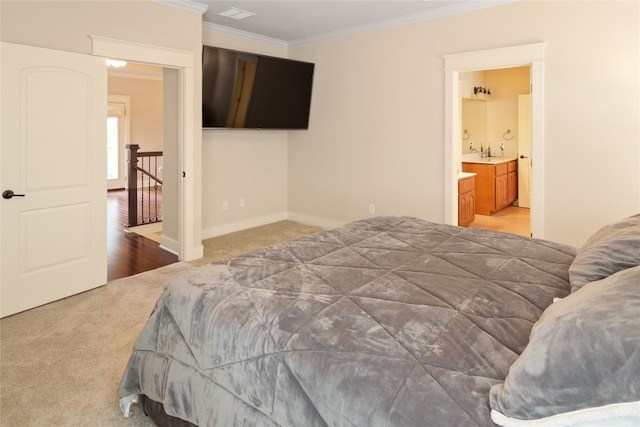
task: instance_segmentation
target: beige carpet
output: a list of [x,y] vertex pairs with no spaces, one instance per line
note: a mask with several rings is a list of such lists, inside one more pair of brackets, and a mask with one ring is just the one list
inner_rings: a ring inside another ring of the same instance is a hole
[[189,264],[197,266],[211,262],[221,260],[226,258],[280,242],[290,240],[302,236],[318,232],[321,228],[297,223],[293,221],[286,220],[270,224],[241,231],[209,239],[203,241],[204,249],[204,257]]
[[316,227],[308,227],[288,221],[278,223],[211,239],[205,242],[205,258],[190,264],[181,262],[148,272],[110,282],[105,286],[12,316],[0,320],[0,426],[50,426],[54,427],[79,426],[105,427],[118,426],[153,426],[152,422],[136,406],[131,417],[126,420],[120,411],[116,391],[135,340],[166,283],[173,277],[200,264],[318,231]]

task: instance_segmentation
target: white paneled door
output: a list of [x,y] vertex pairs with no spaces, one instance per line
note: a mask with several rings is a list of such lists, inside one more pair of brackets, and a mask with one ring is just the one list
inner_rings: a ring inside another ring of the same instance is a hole
[[0,255],[0,318],[106,284],[106,154],[105,150],[107,106],[107,75],[104,60],[98,57],[13,44],[3,42],[1,46],[1,112],[0,189],[2,193],[0,223],[1,240]]

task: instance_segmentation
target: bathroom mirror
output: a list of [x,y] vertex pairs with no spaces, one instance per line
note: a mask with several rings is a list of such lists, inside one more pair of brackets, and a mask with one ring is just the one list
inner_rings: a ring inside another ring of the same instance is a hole
[[487,117],[487,113],[486,109],[487,105],[485,101],[463,98],[462,101],[462,117],[461,142],[462,154],[466,154],[472,152],[480,152],[481,143],[486,150],[487,144],[487,131],[486,127]]

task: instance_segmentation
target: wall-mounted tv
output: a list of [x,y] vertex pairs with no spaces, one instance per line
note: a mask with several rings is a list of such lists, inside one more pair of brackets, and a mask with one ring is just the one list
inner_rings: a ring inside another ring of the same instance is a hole
[[279,129],[308,129],[314,67],[311,63],[232,50],[209,46],[203,46],[203,128]]

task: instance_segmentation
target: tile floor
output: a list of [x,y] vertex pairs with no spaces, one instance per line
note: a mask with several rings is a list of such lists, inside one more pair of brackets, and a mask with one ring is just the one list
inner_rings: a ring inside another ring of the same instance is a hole
[[470,224],[469,228],[479,228],[506,232],[528,236],[530,236],[530,209],[511,206],[497,212],[491,216],[477,215],[476,213],[474,222]]

